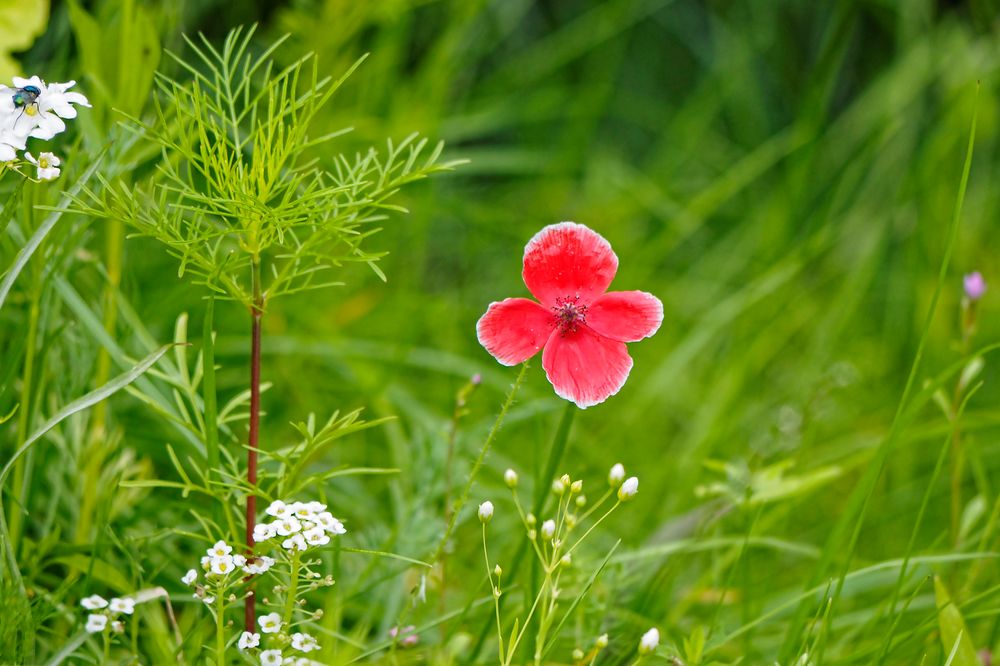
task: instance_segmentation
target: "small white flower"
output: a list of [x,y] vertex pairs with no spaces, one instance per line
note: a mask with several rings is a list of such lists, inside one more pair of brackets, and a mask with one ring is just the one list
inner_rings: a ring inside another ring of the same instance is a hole
[[108,622],[108,617],[103,614],[90,614],[88,616],[85,628],[88,633],[96,633],[103,632],[107,626]]
[[107,607],[109,603],[105,599],[98,595],[94,594],[89,597],[85,598],[81,601],[81,605],[88,610],[95,610]]
[[41,152],[37,159],[29,152],[25,152],[24,155],[27,161],[36,166],[36,176],[39,181],[49,181],[54,180],[59,177],[60,171],[59,166],[62,162],[56,155],[50,152]]
[[600,649],[606,648],[609,643],[609,637],[607,633],[604,633],[597,638],[594,645]]
[[217,558],[223,557],[229,555],[232,551],[232,547],[220,540],[214,546],[207,550],[207,553],[210,557]]
[[292,514],[290,507],[280,500],[276,500],[271,503],[265,511],[267,514],[279,519],[287,517]]
[[[204,605],[210,605],[214,603],[217,597],[213,596],[205,596],[200,599],[206,604]],[[195,595],[196,599],[199,595]]]
[[312,546],[320,546],[325,545],[330,542],[330,538],[326,532],[322,527],[315,527],[306,531],[302,535],[308,544]]
[[246,566],[247,559],[244,555],[236,554],[232,556],[234,566],[241,567]]
[[210,570],[212,558],[207,555],[200,558],[200,564],[203,570],[206,571]]
[[307,544],[302,534],[295,534],[282,542],[282,547],[289,551],[296,550],[303,551],[307,549]]
[[259,523],[255,525],[253,533],[253,538],[255,542],[261,542],[269,539],[275,536],[276,532],[274,523]]
[[181,582],[189,586],[193,584],[197,579],[197,572],[193,569],[189,569],[185,575],[181,578]]
[[301,523],[294,515],[277,520],[273,524],[277,535],[287,536],[301,531]]
[[619,500],[624,501],[630,500],[637,494],[639,481],[638,478],[633,476],[629,478],[623,483],[618,492],[618,496]]
[[112,631],[119,634],[124,633],[125,627],[124,622],[115,620],[111,623],[111,627]]
[[550,519],[543,522],[540,530],[543,538],[547,539],[551,539],[554,535],[556,526],[554,520]]
[[484,524],[489,523],[493,516],[494,510],[494,505],[490,501],[486,501],[479,505],[478,514],[480,521]]
[[316,523],[324,528],[328,533],[335,535],[341,535],[346,533],[346,530],[341,521],[334,517],[328,512],[324,511],[317,514],[315,519]]
[[125,598],[115,598],[111,599],[109,608],[112,613],[122,613],[130,615],[134,613],[135,600],[126,596]]
[[282,654],[280,649],[272,649],[268,650],[262,651],[260,655],[260,662],[261,666],[280,666],[282,663]]
[[658,629],[654,628],[651,628],[641,637],[638,649],[639,654],[645,656],[653,653],[659,645],[660,637]]
[[213,557],[211,561],[211,573],[218,575],[226,575],[230,573],[234,570],[235,566],[233,557],[229,555],[218,557]]
[[272,612],[272,613],[264,615],[258,618],[258,623],[261,629],[261,632],[266,634],[279,632],[282,625],[281,616],[276,612]]
[[625,471],[624,467],[621,463],[617,463],[609,470],[608,483],[611,487],[619,486],[625,478]]
[[316,639],[311,635],[304,633],[294,633],[292,636],[291,645],[293,648],[303,652],[308,652],[319,649],[319,645]]
[[286,657],[282,663],[282,666],[310,666],[315,663],[309,659],[305,657]]
[[241,635],[238,641],[238,647],[241,651],[253,648],[258,647],[260,643],[260,634],[244,631]]
[[504,479],[505,483],[508,487],[512,489],[518,486],[518,475],[516,471],[512,469],[508,468],[504,474]]

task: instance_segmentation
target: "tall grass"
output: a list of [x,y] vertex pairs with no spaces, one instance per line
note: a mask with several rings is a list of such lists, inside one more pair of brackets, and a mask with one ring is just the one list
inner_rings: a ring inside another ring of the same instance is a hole
[[[343,269],[347,287],[288,297],[264,322],[261,448],[274,450],[300,437],[290,424],[363,407],[365,419],[394,418],[345,437],[310,469],[373,468],[398,473],[334,477],[319,488],[349,527],[352,547],[429,559],[446,528],[447,504],[471,468],[515,375],[495,364],[476,342],[473,325],[490,301],[519,292],[522,244],[542,225],[566,218],[590,225],[610,240],[622,261],[618,280],[662,297],[668,314],[659,335],[632,350],[636,368],[618,397],[576,415],[562,465],[585,479],[601,479],[619,461],[642,478],[634,503],[594,533],[577,566],[590,571],[622,540],[550,654],[556,664],[604,631],[611,637],[599,663],[632,663],[639,635],[656,625],[664,636],[658,663],[675,654],[686,663],[759,663],[888,664],[947,663],[956,645],[955,608],[974,650],[997,648],[997,432],[995,343],[1000,332],[993,290],[981,300],[973,343],[961,349],[961,274],[977,269],[999,284],[995,253],[998,47],[987,1],[956,9],[928,2],[738,3],[709,5],[681,0],[416,2],[154,3],[102,0],[88,6],[93,19],[135,52],[103,58],[75,4],[54,4],[46,31],[21,59],[27,72],[79,80],[96,105],[62,146],[68,166],[61,182],[17,188],[4,179],[0,269],[7,271],[67,188],[95,163],[102,177],[147,182],[157,158],[119,128],[115,108],[149,119],[152,71],[185,76],[170,60],[141,54],[184,50],[181,32],[218,41],[236,24],[258,21],[257,52],[285,33],[284,65],[311,51],[332,75],[371,55],[315,120],[318,133],[354,127],[332,147],[307,150],[317,160],[415,131],[447,142],[446,158],[468,158],[466,167],[401,193],[410,215],[393,220],[372,240],[386,283],[362,264]],[[1,587],[0,662],[39,663],[99,653],[81,629],[80,597],[164,586],[179,623],[176,632],[162,602],[142,604],[127,642],[151,664],[191,658],[212,636],[179,578],[204,547],[184,534],[198,532],[192,496],[143,484],[155,478],[178,481],[170,450],[185,460],[204,445],[183,423],[190,403],[177,354],[171,353],[100,407],[67,416],[26,451],[22,488],[3,485],[3,515],[22,515]],[[203,343],[204,294],[177,277],[177,263],[150,239],[125,239],[121,221],[66,214],[43,236],[0,306],[0,405],[3,463],[64,406],[98,389],[176,338],[194,367]],[[322,662],[493,663],[495,615],[482,565],[479,523],[468,509],[459,515],[447,563],[445,605],[437,604],[439,575],[397,560],[339,551],[325,565],[338,582],[315,599],[325,611]],[[470,498],[504,497],[503,469],[517,467],[524,487],[549,487],[546,455],[560,423],[561,403],[533,367],[493,444]],[[223,424],[223,442],[245,437],[246,309],[228,301],[214,302],[215,359],[220,411],[234,399],[236,420]],[[982,387],[950,414],[935,406],[935,389],[950,393],[973,352],[983,349]],[[516,514],[499,503],[490,530],[490,557],[510,563],[523,541]],[[978,121],[959,229],[948,263],[950,233],[973,116]],[[450,485],[446,471],[456,395],[477,372],[483,378],[456,423]],[[422,630],[416,649],[393,648],[389,632],[403,617]],[[951,436],[960,432],[959,525],[952,519]],[[512,617],[531,601],[528,566],[504,600]],[[421,586],[429,601],[412,605]]]

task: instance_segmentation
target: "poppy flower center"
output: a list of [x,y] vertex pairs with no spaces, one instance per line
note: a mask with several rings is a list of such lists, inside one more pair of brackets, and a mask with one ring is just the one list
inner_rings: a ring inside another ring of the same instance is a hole
[[579,297],[572,298],[557,298],[556,305],[551,308],[555,316],[557,325],[560,329],[562,336],[576,331],[579,326],[585,324],[588,306],[578,303]]

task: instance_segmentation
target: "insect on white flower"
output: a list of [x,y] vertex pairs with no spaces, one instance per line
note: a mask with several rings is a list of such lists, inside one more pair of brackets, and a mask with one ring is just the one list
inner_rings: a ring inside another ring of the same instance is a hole
[[19,77],[13,77],[14,88],[0,85],[0,125],[21,136],[49,140],[66,129],[64,120],[77,117],[76,105],[90,107],[90,103],[85,96],[78,92],[66,92],[75,85],[75,81],[47,84],[36,75],[26,79]]
[[125,598],[112,598],[109,605],[110,611],[116,613],[122,613],[130,615],[134,613],[135,600],[126,596]]
[[96,633],[103,632],[106,628],[108,623],[108,619],[107,615],[101,614],[89,614],[87,620],[85,630],[89,633]]
[[238,641],[238,648],[241,650],[245,650],[258,647],[260,643],[260,634],[244,631],[241,635]]
[[107,607],[109,603],[105,599],[98,595],[95,594],[81,600],[81,606],[89,610],[95,610]]
[[197,572],[193,569],[189,569],[185,575],[181,578],[181,582],[189,586],[193,584],[197,579]]
[[258,617],[258,623],[261,629],[261,632],[266,634],[271,633],[276,633],[280,631],[282,624],[281,618],[277,611]]
[[291,645],[293,648],[303,652],[308,652],[319,649],[320,647],[316,639],[311,635],[304,633],[294,633],[291,638]]

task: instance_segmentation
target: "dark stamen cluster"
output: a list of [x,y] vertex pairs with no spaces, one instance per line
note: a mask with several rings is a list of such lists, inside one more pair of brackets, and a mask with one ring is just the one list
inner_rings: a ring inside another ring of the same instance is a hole
[[571,298],[557,298],[556,305],[551,308],[553,312],[562,335],[569,333],[576,332],[581,324],[585,324],[588,306],[578,303],[579,297]]

